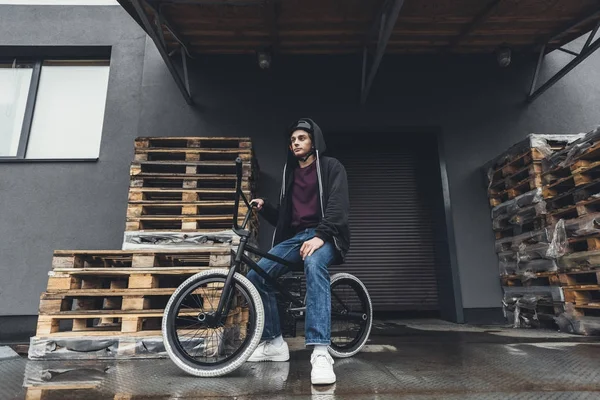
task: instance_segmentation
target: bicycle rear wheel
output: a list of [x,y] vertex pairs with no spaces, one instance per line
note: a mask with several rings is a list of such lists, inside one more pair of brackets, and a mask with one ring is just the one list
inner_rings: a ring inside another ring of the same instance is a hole
[[245,277],[236,273],[234,277],[229,313],[219,321],[215,321],[212,317],[217,308],[228,274],[228,270],[209,270],[194,275],[179,286],[171,297],[165,309],[162,326],[163,339],[167,353],[175,364],[187,373],[202,377],[212,377],[224,375],[233,371],[243,364],[252,353],[260,341],[264,325],[264,312],[261,298],[257,290]]
[[372,323],[372,306],[369,294],[362,282],[352,274],[340,273],[331,276],[331,344],[328,349],[331,355],[340,358],[349,357],[359,352],[367,342],[370,334]]

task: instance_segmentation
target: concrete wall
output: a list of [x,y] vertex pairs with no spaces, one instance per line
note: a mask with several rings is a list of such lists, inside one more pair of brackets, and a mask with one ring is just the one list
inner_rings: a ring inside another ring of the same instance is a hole
[[[103,249],[120,248],[125,221],[129,166],[133,153],[133,139],[137,134],[141,102],[141,84],[146,35],[119,6],[78,7],[68,6],[18,6],[0,5],[0,46],[112,46],[109,82],[99,161],[76,163],[59,162],[45,163],[0,163],[0,315],[36,315],[39,302],[39,296],[47,284],[47,273],[51,268],[52,253],[54,249]],[[0,333],[17,326],[14,319],[0,320]],[[4,47],[1,56],[10,56],[10,50]]]
[[[293,118],[310,116],[320,123],[327,135],[355,132],[406,132],[406,127],[441,127],[447,164],[463,304],[470,312],[500,307],[501,291],[499,287],[488,203],[478,170],[481,165],[530,132],[585,132],[600,122],[600,54],[594,55],[530,106],[523,102],[536,58],[516,59],[509,69],[499,70],[492,56],[437,58],[385,57],[365,109],[358,107],[361,59],[354,57],[275,57],[271,70],[260,71],[253,57],[202,57],[190,62],[191,83],[197,107],[187,106],[153,45],[119,7],[38,7],[0,6],[0,45],[113,45],[107,105],[100,158],[98,163],[0,164],[0,255],[0,315],[36,315],[39,293],[44,290],[53,249],[103,249],[120,248],[125,217],[129,168],[135,136],[195,135],[252,136],[262,171],[260,194],[276,197],[284,155],[282,131]],[[557,53],[548,62],[545,74],[568,62],[569,56]],[[270,231],[264,223],[261,235],[263,248],[269,243]]]

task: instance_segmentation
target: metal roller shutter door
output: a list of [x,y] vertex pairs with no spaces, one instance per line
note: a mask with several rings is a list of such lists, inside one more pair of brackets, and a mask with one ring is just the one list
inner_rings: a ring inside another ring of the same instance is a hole
[[429,184],[440,185],[439,177],[435,177],[435,168],[422,168],[424,164],[437,161],[425,152],[431,147],[415,145],[399,147],[384,143],[376,147],[349,146],[336,148],[333,155],[343,163],[348,173],[351,206],[350,223],[352,235],[351,249],[344,265],[332,267],[332,273],[346,271],[359,277],[369,289],[375,311],[430,310],[439,310],[435,260],[435,241],[432,204],[422,186]]

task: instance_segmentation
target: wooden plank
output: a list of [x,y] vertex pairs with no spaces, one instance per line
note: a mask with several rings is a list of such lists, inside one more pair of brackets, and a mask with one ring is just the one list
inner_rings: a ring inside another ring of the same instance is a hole
[[600,285],[600,270],[594,270],[592,271],[587,271],[575,272],[563,273],[559,274],[559,278],[560,282],[564,287],[569,288],[577,288],[581,289],[592,288],[596,287]]
[[170,295],[174,292],[175,288],[133,288],[129,289],[95,289],[58,291],[46,291],[46,299],[54,299],[61,298],[60,296],[80,297],[85,296],[96,296],[94,297],[102,296],[106,297],[111,296],[140,295],[154,295],[158,296],[163,295]]
[[83,260],[81,257],[73,255],[56,255],[55,253],[52,263],[52,267],[71,267],[76,268],[83,267]]
[[[53,271],[72,275],[96,275],[105,277],[116,276],[128,276],[134,274],[149,274],[172,275],[190,275],[214,268],[212,266],[202,267],[197,267],[191,266],[189,267],[172,267],[172,268],[156,267],[158,268],[153,270],[146,267],[133,270],[134,269],[125,269],[127,270],[112,268],[96,268],[74,269],[56,269]],[[231,260],[229,256],[224,256],[227,260]],[[230,264],[224,264],[228,266]]]
[[155,275],[147,274],[136,274],[129,277],[129,282],[128,286],[130,289],[147,288],[158,288],[158,279]]
[[186,249],[152,250],[137,250],[133,251],[129,250],[55,250],[54,255],[74,255],[107,256],[131,256],[132,254],[169,256],[171,255],[175,256],[180,255],[189,255],[191,256],[205,253],[208,254],[228,254],[229,250],[222,247],[212,247],[209,246],[205,247],[199,247],[193,250]]
[[47,288],[50,291],[66,290],[80,288],[81,286],[81,278],[74,277],[70,276],[49,276]]

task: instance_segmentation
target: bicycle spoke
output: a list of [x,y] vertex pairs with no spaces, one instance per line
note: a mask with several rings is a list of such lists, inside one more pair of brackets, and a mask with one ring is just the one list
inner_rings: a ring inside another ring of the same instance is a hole
[[[217,364],[225,361],[236,354],[247,342],[251,338],[246,329],[250,329],[249,320],[242,322],[242,314],[246,311],[253,315],[252,306],[248,295],[236,285],[232,286],[228,314],[220,321],[212,320],[216,307],[224,288],[224,281],[219,280],[213,281],[207,280],[191,288],[184,294],[175,311],[176,316],[171,325],[179,345],[179,350],[186,357],[194,362],[209,365]],[[206,321],[197,320],[201,313],[205,314]],[[190,315],[197,311],[198,315]]]

